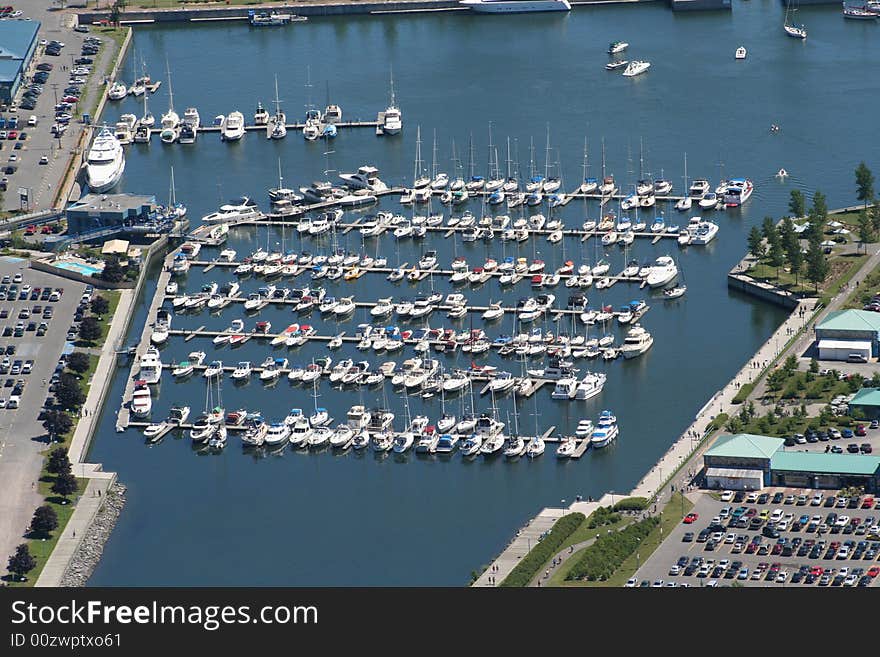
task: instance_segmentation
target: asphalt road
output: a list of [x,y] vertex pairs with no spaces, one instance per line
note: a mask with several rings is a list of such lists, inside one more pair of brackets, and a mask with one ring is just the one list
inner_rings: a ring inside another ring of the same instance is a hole
[[[6,558],[22,540],[34,510],[42,501],[36,490],[36,484],[42,464],[41,452],[47,448],[47,435],[37,418],[48,394],[48,384],[44,388],[41,381],[50,379],[64,347],[68,328],[86,285],[30,269],[26,260],[0,257],[0,277],[22,272],[23,283],[38,287],[65,288],[60,301],[52,303],[40,301],[0,301],[0,309],[5,308],[10,311],[10,317],[0,321],[0,327],[16,324],[19,311],[26,306],[30,308],[37,304],[54,307],[54,317],[48,321],[49,329],[45,336],[37,338],[35,332],[26,332],[22,338],[0,337],[0,346],[16,345],[16,352],[11,359],[34,359],[34,369],[30,375],[0,375],[0,383],[9,378],[22,379],[26,382],[18,410],[0,409],[0,565],[5,568]],[[8,399],[12,388],[0,387],[0,399]]]
[[[14,164],[19,168],[14,174],[2,176],[9,178],[3,204],[5,210],[25,209],[20,200],[18,188],[28,188],[31,212],[50,208],[57,189],[65,173],[69,157],[85,127],[78,120],[72,119],[65,134],[59,139],[53,137],[50,131],[55,116],[56,92],[59,103],[64,94],[63,90],[67,86],[74,60],[80,57],[83,40],[90,35],[101,37],[100,33],[87,34],[73,31],[72,27],[75,16],[69,13],[48,10],[52,3],[48,0],[29,0],[22,8],[27,16],[42,22],[38,39],[56,40],[66,44],[59,56],[46,55],[42,46],[38,46],[28,76],[36,72],[35,66],[42,62],[52,63],[53,67],[34,110],[19,109],[14,112],[3,112],[4,116],[18,115],[20,128],[29,134],[22,150],[13,151],[13,141],[4,140],[0,153],[0,165],[7,166],[10,154],[15,153],[19,159]],[[99,53],[93,57],[96,72],[88,80],[86,87],[92,89],[92,99],[95,93],[103,93],[103,71],[109,70],[112,48],[106,47],[112,40],[105,36]],[[30,115],[37,115],[39,123],[36,128],[23,126]],[[39,165],[40,157],[47,155],[50,163]]]

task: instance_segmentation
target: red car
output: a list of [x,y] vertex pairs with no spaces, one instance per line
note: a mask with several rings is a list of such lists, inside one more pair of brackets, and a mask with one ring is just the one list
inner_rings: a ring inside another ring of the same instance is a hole
[[874,503],[874,498],[870,496],[867,496],[863,501],[861,507],[861,508],[866,509],[871,509]]
[[880,574],[880,566],[872,566],[867,572],[868,576],[873,578]]
[[12,130],[7,133],[7,139],[10,140],[14,140],[18,138],[18,133],[16,130]]
[[25,230],[25,234],[29,235],[33,235],[36,233],[37,229],[36,225],[28,225]]
[[819,566],[814,566],[810,571],[811,574],[815,576],[820,576],[824,573],[824,569],[823,568]]
[[691,524],[696,521],[699,517],[697,513],[688,513],[683,520],[684,525],[685,524]]
[[860,424],[858,424],[855,429],[855,435],[861,437],[863,437],[867,435],[867,431],[864,425]]
[[77,96],[69,95],[62,98],[62,102],[69,103],[77,103],[79,99]]

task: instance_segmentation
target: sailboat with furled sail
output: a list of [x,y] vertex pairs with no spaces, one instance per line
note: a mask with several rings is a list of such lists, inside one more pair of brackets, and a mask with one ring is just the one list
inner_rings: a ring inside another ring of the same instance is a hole
[[793,14],[797,11],[797,8],[792,8],[791,4],[791,0],[786,0],[786,9],[783,28],[787,35],[794,38],[803,39],[807,39],[807,31],[804,25],[800,24],[795,24],[792,22],[793,18]]
[[171,78],[170,69],[166,68],[168,78],[169,90],[169,110],[161,118],[161,127],[160,138],[162,143],[169,144],[176,142],[180,134],[180,117],[175,111],[173,105],[173,93],[171,83]]
[[269,118],[266,127],[266,135],[268,139],[281,139],[285,137],[287,132],[286,123],[286,117],[284,113],[281,109],[278,92],[277,75],[275,77],[275,91],[276,91],[274,104],[276,109],[275,114]]

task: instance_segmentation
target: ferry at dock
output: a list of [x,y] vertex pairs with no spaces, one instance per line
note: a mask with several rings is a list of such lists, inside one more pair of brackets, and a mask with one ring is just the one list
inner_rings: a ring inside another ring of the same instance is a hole
[[571,7],[569,0],[461,0],[458,4],[480,13],[515,13],[557,11],[570,11]]

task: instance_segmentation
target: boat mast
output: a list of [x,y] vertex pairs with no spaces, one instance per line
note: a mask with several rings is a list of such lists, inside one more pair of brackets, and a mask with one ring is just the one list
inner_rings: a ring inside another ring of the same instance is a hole
[[437,176],[437,146],[436,129],[434,129],[433,134],[432,164],[431,174],[432,182]]
[[549,123],[547,123],[546,130],[546,136],[545,159],[545,171],[544,175],[545,181],[549,176],[549,166],[550,144],[550,136]]
[[166,58],[166,71],[168,79],[169,95],[169,114],[174,111],[173,100],[173,92],[171,80],[171,76],[170,69]]
[[174,175],[173,166],[171,166],[170,186],[169,193],[169,210],[174,208],[176,202],[176,198],[174,182]]
[[390,66],[390,108],[396,108],[396,104],[394,88],[393,77],[393,66]]
[[530,179],[534,179],[536,176],[535,166],[534,159],[534,146],[533,137],[530,137]]
[[473,139],[472,132],[469,137],[469,176],[471,180],[474,178],[475,173],[475,169]]
[[422,167],[421,152],[420,125],[418,125],[417,128],[416,156],[414,165],[414,169],[413,184],[419,179]]
[[275,76],[275,87],[276,95],[274,103],[276,108],[276,119],[280,120],[281,115],[280,106],[277,78],[277,73]]
[[511,165],[512,163],[510,155],[510,139],[508,135],[507,140],[507,176],[508,180],[511,179]]

